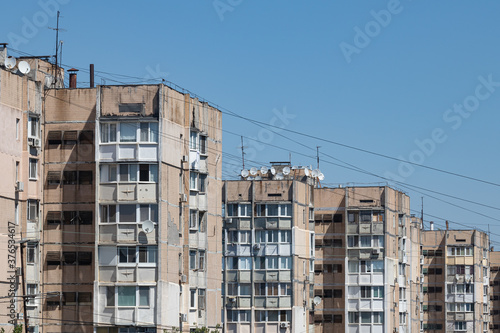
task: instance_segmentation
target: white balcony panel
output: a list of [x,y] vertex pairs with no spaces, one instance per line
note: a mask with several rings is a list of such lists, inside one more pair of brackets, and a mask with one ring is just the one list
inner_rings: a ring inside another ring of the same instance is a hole
[[383,285],[384,283],[384,275],[382,274],[374,274],[372,277],[372,283],[375,285]]
[[115,161],[116,159],[116,145],[101,145],[99,146],[100,156],[100,160],[103,161]]
[[117,248],[114,246],[99,246],[99,251],[98,249],[99,257],[99,265],[113,266],[117,264]]
[[348,328],[348,333],[359,333],[359,326],[355,325],[350,325]]
[[361,274],[360,277],[360,284],[370,285],[371,283],[371,275],[367,274]]
[[116,268],[114,267],[99,267],[99,278],[98,276],[99,282],[116,282]]
[[278,245],[276,244],[265,245],[265,254],[268,255],[277,255],[278,253]]
[[291,245],[289,244],[280,244],[279,247],[279,255],[282,256],[290,256],[291,254]]
[[356,299],[349,299],[348,302],[348,309],[351,310],[359,310],[359,301]]
[[359,275],[355,274],[350,274],[348,277],[348,283],[351,284],[358,285],[358,281],[359,281],[358,279]]
[[117,272],[117,278],[118,282],[135,282],[136,280],[136,271],[135,267],[118,267]]
[[121,325],[132,325],[134,321],[136,313],[136,309],[134,308],[129,309],[127,308],[118,308],[116,312],[117,313],[116,320],[116,324]]
[[105,185],[100,185],[99,188],[99,200],[102,201],[116,201],[117,199],[117,193],[116,189],[117,185],[115,184],[107,184]]
[[157,161],[158,159],[158,149],[157,145],[139,145],[139,153],[138,157],[140,161]]
[[147,202],[156,201],[157,199],[157,186],[156,182],[151,184],[138,184],[137,187],[137,195],[138,201],[143,202]]
[[199,210],[206,211],[208,211],[208,202],[207,195],[205,194],[198,194],[198,206]]
[[118,148],[118,159],[121,160],[132,160],[136,159],[137,153],[137,149],[136,145],[119,145]]
[[360,309],[371,309],[372,305],[371,304],[371,300],[369,299],[362,299],[359,301],[359,305]]
[[119,184],[118,187],[118,201],[135,201],[136,199],[136,185],[134,184]]
[[117,234],[119,243],[120,242],[135,242],[136,238],[136,225],[118,225],[118,229]]
[[378,310],[383,311],[384,305],[384,301],[381,299],[375,299],[377,300],[373,300],[372,305],[374,310]]

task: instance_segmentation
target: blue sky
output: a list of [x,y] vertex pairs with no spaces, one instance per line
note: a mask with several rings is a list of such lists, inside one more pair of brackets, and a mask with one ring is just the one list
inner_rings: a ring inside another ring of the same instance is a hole
[[[324,186],[350,183],[371,184],[386,180],[336,165],[345,162],[377,175],[395,177],[404,183],[394,185],[410,194],[414,212],[420,211],[424,195],[426,220],[434,220],[440,228],[448,218],[451,228],[477,227],[492,232],[492,244],[500,248],[499,203],[500,187],[431,170],[332,144],[337,142],[431,167],[499,184],[498,125],[500,118],[499,21],[500,3],[492,1],[473,2],[465,1],[340,1],[330,2],[225,0],[191,1],[105,1],[46,0],[9,2],[9,13],[0,20],[1,42],[9,42],[13,49],[36,55],[54,54],[55,33],[46,27],[55,27],[55,9],[60,9],[63,46],[63,66],[80,68],[79,79],[81,87],[88,84],[87,66],[92,62],[107,84],[114,84],[113,79],[124,82],[158,82],[159,77],[175,83],[224,108],[224,177],[234,179],[241,167],[240,135],[244,135],[247,148],[247,166],[260,166],[270,161],[286,161],[291,153],[293,165],[315,165],[316,146],[320,146],[320,168],[325,175]],[[495,207],[489,208],[427,192],[423,194],[407,187],[407,183]],[[273,124],[284,129],[262,127],[229,115],[229,111],[265,124]],[[286,130],[310,134],[317,138],[301,136]],[[253,142],[248,138],[259,138],[270,145]],[[430,197],[428,194],[459,206],[453,206]],[[106,73],[120,73],[131,77],[112,76]],[[464,105],[461,112],[453,105]]]

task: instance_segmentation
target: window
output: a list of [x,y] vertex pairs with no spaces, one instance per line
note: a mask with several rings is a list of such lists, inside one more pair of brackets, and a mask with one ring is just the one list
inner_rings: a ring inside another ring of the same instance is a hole
[[198,255],[198,270],[200,271],[204,271],[205,269],[205,251],[203,250],[199,250]]
[[136,247],[132,246],[127,246],[129,247],[117,247],[118,251],[119,263],[135,263],[136,261]]
[[251,215],[251,204],[227,204],[226,216],[231,217],[231,216],[238,217],[236,216],[246,217],[250,217]]
[[27,249],[26,262],[28,264],[34,264],[36,261],[37,243],[31,242],[30,241],[27,245]]
[[458,331],[465,331],[467,330],[467,326],[465,321],[455,321],[454,326],[455,330]]
[[154,142],[154,143],[158,142],[158,123],[153,123],[141,122],[140,125],[140,141],[143,142]]
[[142,286],[138,288],[139,294],[139,304],[137,305],[142,306],[149,307],[150,303],[150,298],[149,300],[150,293],[150,289],[151,288]]
[[198,289],[198,310],[205,310],[206,294],[206,290],[204,289]]
[[38,160],[36,159],[30,158],[29,161],[29,179],[32,180],[36,180],[37,178],[38,164]]
[[28,119],[28,138],[39,138],[40,124],[39,117],[31,116],[29,116]]
[[157,247],[155,246],[139,246],[138,249],[139,256],[138,257],[138,262],[141,263],[156,263],[157,261]]
[[200,135],[199,137],[200,143],[199,141],[200,149],[200,153],[202,154],[206,154],[208,153],[207,140],[207,136],[203,135]]
[[107,287],[106,288],[106,306],[110,307],[115,306],[115,287],[113,286],[109,286]]
[[118,306],[135,306],[136,304],[136,287],[132,286],[119,286],[117,287],[118,291]]
[[195,308],[196,304],[196,289],[190,289],[190,308]]
[[464,247],[456,247],[450,246],[452,247],[448,247],[448,256],[473,256],[473,248],[472,246]]
[[136,142],[137,140],[137,123],[120,123],[120,142]]
[[39,212],[38,208],[39,206],[39,201],[37,200],[33,200],[29,199],[28,202],[27,208],[28,208],[27,216],[28,220],[32,221],[36,221],[38,220]]
[[292,205],[290,204],[260,204],[256,205],[256,216],[274,216],[291,217],[292,215]]
[[20,136],[20,119],[18,118],[16,118],[15,128],[16,130],[16,140],[19,140]]
[[117,142],[116,141],[117,135],[116,137],[117,129],[116,124],[112,123],[101,123],[100,126],[100,131],[101,143]]
[[26,295],[30,297],[27,297],[27,305],[31,305],[31,306],[35,305],[35,295],[37,294],[38,286],[37,284],[27,284],[26,287]]
[[78,252],[77,255],[77,259],[78,265],[91,265],[92,263],[92,252]]
[[348,322],[351,323],[359,323],[359,312],[348,312]]
[[407,313],[401,312],[399,314],[399,324],[402,325],[406,325]]
[[190,210],[189,221],[189,228],[192,229],[198,229],[198,211],[196,210]]
[[79,134],[79,136],[78,140],[80,144],[93,144],[94,140],[93,139],[93,131],[81,131]]
[[191,131],[190,134],[190,140],[189,145],[191,150],[198,150],[199,140],[199,136],[198,132],[194,131]]
[[72,146],[76,145],[78,136],[77,133],[77,131],[64,131],[63,134],[63,145],[68,146]]

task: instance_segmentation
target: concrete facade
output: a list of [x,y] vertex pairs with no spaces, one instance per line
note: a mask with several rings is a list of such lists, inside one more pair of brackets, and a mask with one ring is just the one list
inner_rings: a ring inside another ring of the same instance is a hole
[[329,332],[333,331],[350,332],[418,332],[420,325],[415,297],[419,292],[419,263],[415,261],[412,253],[419,250],[418,241],[420,226],[413,223],[410,213],[409,197],[401,192],[386,186],[375,187],[316,188],[314,193],[315,201],[314,217],[316,240],[315,280],[314,293],[321,301],[314,309],[313,313],[316,332]]
[[313,186],[304,174],[304,170],[291,170],[287,164],[279,163],[273,165],[272,172],[266,168],[259,170],[254,169],[250,171],[257,179],[252,180],[224,181],[223,205],[225,210],[224,233],[224,314],[225,318],[224,325],[225,332],[306,332],[312,329],[312,323],[309,312],[312,307],[312,298],[314,279],[314,233],[312,220],[314,205]]

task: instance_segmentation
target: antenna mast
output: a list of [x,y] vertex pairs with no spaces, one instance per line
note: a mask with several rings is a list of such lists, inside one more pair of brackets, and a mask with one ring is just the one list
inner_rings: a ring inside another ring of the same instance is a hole
[[421,212],[422,229],[425,229],[423,228],[424,226],[424,199],[422,196],[421,199],[422,203]]
[[242,157],[242,161],[243,171],[245,168],[245,160],[244,156],[245,154],[244,149],[245,147],[243,143],[243,136],[241,136],[241,143]]
[[320,165],[319,150],[320,146],[315,147],[317,148],[317,168],[318,170]]
[[[58,79],[58,69],[60,65],[59,52],[59,36],[58,38],[59,31],[66,31],[63,29],[59,29],[59,25],[60,11],[57,11],[57,17],[56,28],[52,28],[50,27],[48,28],[56,31],[56,41],[55,58],[54,77],[54,86],[56,86]],[[62,49],[62,44],[61,47]]]

